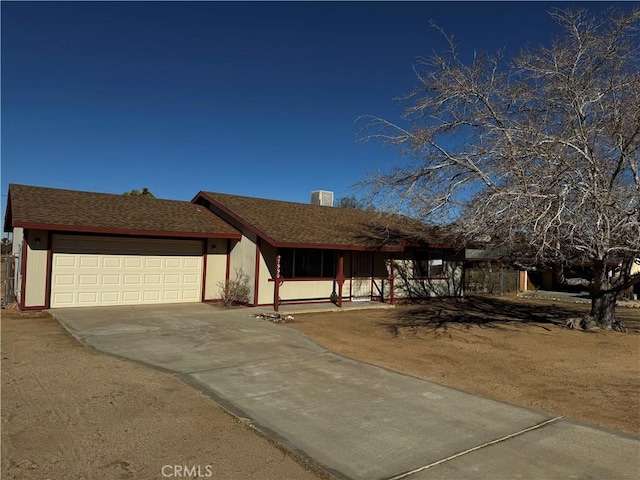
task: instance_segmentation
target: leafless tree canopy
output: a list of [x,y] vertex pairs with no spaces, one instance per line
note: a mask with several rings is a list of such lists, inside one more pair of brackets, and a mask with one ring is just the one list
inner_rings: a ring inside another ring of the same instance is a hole
[[[631,275],[633,261],[640,256],[640,10],[637,6],[629,11],[613,11],[596,18],[585,10],[552,10],[551,17],[559,24],[561,33],[549,45],[525,50],[509,60],[500,52],[491,55],[476,53],[471,61],[463,61],[453,41],[447,35],[448,50],[419,60],[415,68],[419,87],[405,99],[410,103],[400,124],[375,117],[367,117],[362,140],[379,140],[401,147],[406,161],[392,171],[377,174],[365,183],[378,198],[392,199],[419,217],[434,222],[456,222],[468,239],[491,238],[496,245],[543,263],[559,265],[569,262],[589,262],[594,266],[592,315],[598,325],[610,327],[616,321],[612,305],[605,314],[595,300],[610,304],[621,290],[640,281],[637,275]],[[608,262],[621,266],[612,278],[607,272]]]

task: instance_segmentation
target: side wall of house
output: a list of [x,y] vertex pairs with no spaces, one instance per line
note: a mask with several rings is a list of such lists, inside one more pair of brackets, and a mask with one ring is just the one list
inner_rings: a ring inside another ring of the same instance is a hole
[[259,268],[259,276],[258,304],[263,305],[269,305],[274,303],[274,294],[275,282],[271,280],[275,278],[276,258],[276,249],[272,246],[263,241],[261,241],[259,246],[261,254]]
[[221,299],[221,285],[223,287],[226,279],[227,257],[227,239],[210,239],[207,244],[206,261],[205,292],[204,299],[208,300]]
[[635,262],[632,264],[631,269],[631,274],[634,275],[640,274],[640,258],[636,258]]
[[257,239],[255,234],[243,228],[241,240],[233,243],[230,254],[230,268],[229,277],[231,281],[236,280],[238,274],[244,275],[248,277],[249,297],[249,303],[254,304],[255,284],[255,275]]
[[[47,285],[49,249],[47,232],[40,230],[27,230],[25,240],[26,240],[26,263],[25,276],[22,280],[24,283],[24,293],[25,297],[23,303],[25,308],[45,307],[47,302]],[[25,261],[24,257],[21,261]]]
[[458,252],[448,249],[443,251],[443,257],[446,267],[444,274],[436,278],[414,278],[414,254],[410,251],[396,254],[394,262],[394,298],[421,298],[439,296],[459,296],[463,295],[464,252]]
[[[330,279],[294,280],[285,281],[280,288],[280,297],[283,302],[292,301],[290,302],[319,301],[329,301],[335,287],[337,293],[337,286],[335,280]],[[345,286],[348,284],[345,281]]]

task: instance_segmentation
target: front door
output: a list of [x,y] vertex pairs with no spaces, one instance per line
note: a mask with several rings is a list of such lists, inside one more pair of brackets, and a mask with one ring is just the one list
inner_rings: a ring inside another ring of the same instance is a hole
[[351,296],[353,301],[370,301],[372,293],[372,254],[369,252],[354,252],[352,263],[352,279]]

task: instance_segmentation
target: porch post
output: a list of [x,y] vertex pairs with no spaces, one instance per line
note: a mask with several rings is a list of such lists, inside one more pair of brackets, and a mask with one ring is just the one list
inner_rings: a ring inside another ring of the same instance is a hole
[[261,246],[261,238],[256,236],[255,261],[254,276],[255,274],[254,283],[254,293],[253,306],[257,306],[259,302],[259,295],[260,273]]
[[338,265],[338,270],[336,278],[338,286],[338,299],[337,306],[342,309],[343,287],[345,279],[344,272],[344,252],[339,250]]
[[392,252],[390,255],[390,267],[389,286],[390,290],[389,295],[389,302],[392,306],[394,303],[394,282],[395,272],[394,268],[395,264],[395,256]]
[[276,251],[276,265],[275,272],[274,297],[274,311],[277,312],[279,311],[279,300],[280,298],[279,293],[281,278],[281,256],[279,252],[280,251]]

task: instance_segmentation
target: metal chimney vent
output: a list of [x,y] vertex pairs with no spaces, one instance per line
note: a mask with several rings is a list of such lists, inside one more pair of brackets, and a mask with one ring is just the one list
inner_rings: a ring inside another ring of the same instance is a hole
[[310,203],[316,205],[329,206],[333,207],[334,193],[330,191],[317,190],[311,192],[311,199]]

